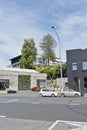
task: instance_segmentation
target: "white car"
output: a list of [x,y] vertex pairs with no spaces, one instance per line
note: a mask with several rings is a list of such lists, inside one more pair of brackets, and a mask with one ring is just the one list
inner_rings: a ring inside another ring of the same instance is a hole
[[42,96],[46,96],[57,97],[58,95],[59,94],[55,91],[51,89],[45,88],[44,88],[40,90],[39,95]]
[[73,90],[71,89],[66,89],[62,91],[61,96],[65,97],[68,96],[72,96],[77,97],[81,96],[81,93]]

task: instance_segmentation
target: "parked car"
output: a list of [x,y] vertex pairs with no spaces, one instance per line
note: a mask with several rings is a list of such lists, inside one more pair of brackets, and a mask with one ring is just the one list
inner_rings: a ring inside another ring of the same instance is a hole
[[59,94],[55,91],[51,89],[47,88],[44,88],[40,90],[39,95],[42,96],[46,96],[57,97],[58,95]]
[[65,97],[68,96],[72,96],[77,97],[81,96],[81,93],[73,90],[71,89],[66,89],[62,91],[61,96]]
[[34,87],[30,90],[35,91],[40,91],[42,89],[39,87]]

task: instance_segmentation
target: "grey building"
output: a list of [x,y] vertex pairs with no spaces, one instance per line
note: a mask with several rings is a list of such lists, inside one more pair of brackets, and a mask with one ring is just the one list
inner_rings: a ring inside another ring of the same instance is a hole
[[81,50],[83,49],[76,49],[72,50],[68,50],[66,51],[67,61],[67,70],[68,80],[68,84],[69,88],[71,88],[75,90],[80,91],[83,95],[85,91],[86,93],[87,91],[87,49]]

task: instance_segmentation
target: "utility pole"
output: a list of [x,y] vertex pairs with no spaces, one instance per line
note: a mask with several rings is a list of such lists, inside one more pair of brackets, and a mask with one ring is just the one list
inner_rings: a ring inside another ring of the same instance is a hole
[[54,31],[57,37],[59,45],[59,52],[60,64],[60,68],[61,80],[61,85],[60,94],[63,90],[63,81],[62,76],[63,78],[62,73],[62,66],[61,53],[61,49],[60,38],[54,26],[52,26],[52,28]]

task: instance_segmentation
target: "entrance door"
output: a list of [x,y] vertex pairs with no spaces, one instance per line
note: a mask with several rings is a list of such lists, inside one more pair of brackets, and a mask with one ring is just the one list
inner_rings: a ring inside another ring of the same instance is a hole
[[87,91],[87,77],[84,77],[84,90]]
[[73,82],[73,84],[75,88],[78,87],[78,77],[74,77]]

